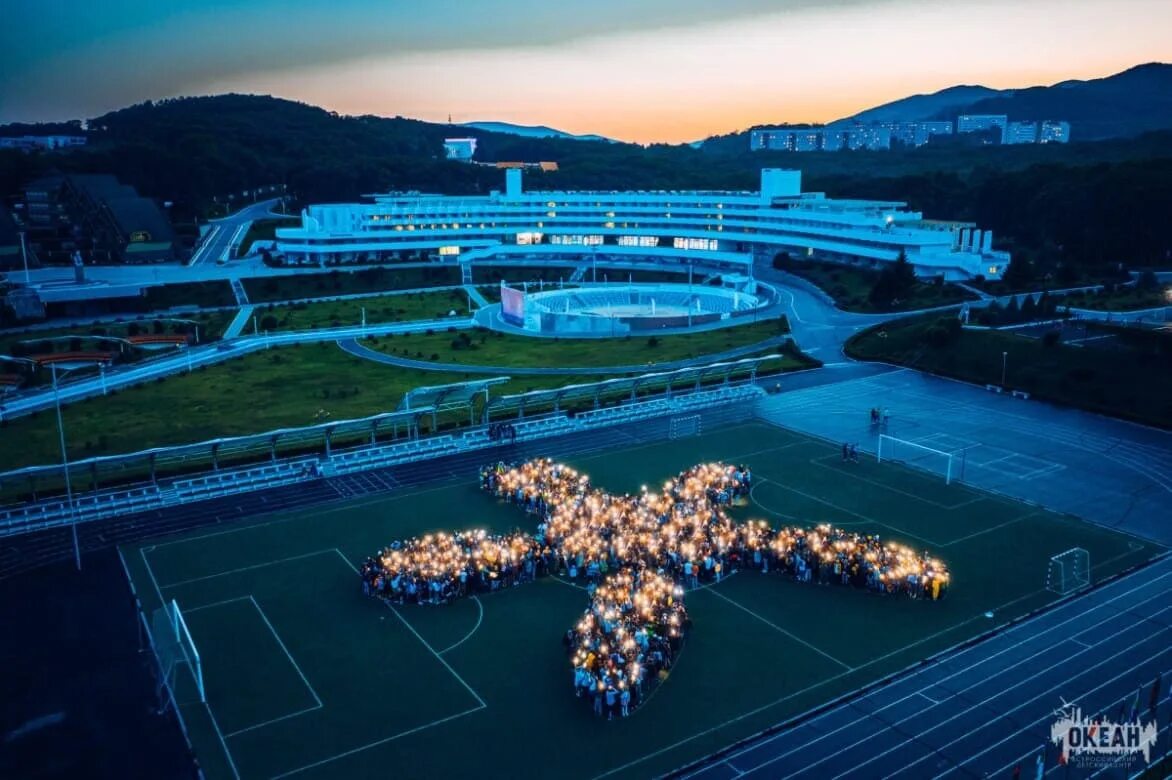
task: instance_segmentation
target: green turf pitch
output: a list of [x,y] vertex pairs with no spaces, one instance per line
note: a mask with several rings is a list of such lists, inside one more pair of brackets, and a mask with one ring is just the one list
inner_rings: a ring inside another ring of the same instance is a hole
[[202,765],[212,778],[599,777],[643,777],[671,769],[883,676],[1046,603],[1047,558],[1077,545],[1089,549],[1096,579],[1146,559],[1157,549],[1125,535],[886,463],[843,464],[832,445],[756,422],[687,439],[621,449],[570,459],[601,487],[620,492],[651,486],[697,462],[716,459],[749,464],[756,476],[751,505],[735,510],[738,519],[763,518],[778,524],[830,522],[930,550],[950,565],[954,580],[947,599],[934,603],[790,581],[779,574],[744,571],[686,597],[695,626],[669,679],[627,720],[608,722],[595,718],[584,700],[575,699],[560,637],[588,604],[583,590],[554,578],[441,607],[388,607],[362,595],[353,566],[393,539],[437,529],[529,527],[533,521],[515,507],[490,500],[471,481],[439,483],[426,489],[259,519],[256,523],[121,550],[146,609],[174,598],[183,609],[202,660],[209,706],[200,705],[181,679],[180,709]]

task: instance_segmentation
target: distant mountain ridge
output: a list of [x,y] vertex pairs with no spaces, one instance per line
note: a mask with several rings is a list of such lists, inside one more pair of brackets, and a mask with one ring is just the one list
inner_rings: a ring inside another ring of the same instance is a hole
[[[933,120],[955,120],[959,114],[1005,114],[1012,121],[1066,120],[1072,124],[1071,140],[1087,141],[1134,137],[1144,133],[1172,128],[1172,63],[1147,63],[1099,79],[1062,81],[1052,85],[1000,90],[978,85],[958,85],[927,94],[914,95],[870,108],[829,124],[856,122],[903,122]],[[702,142],[705,149],[719,148],[729,149],[747,142],[749,130],[727,135],[710,137]],[[782,122],[758,127],[785,126]]]
[[462,123],[458,126],[499,133],[515,135],[530,138],[555,138],[572,140],[616,143],[614,139],[594,134],[573,134],[543,125],[531,126],[495,121],[477,121]]
[[979,85],[962,85],[947,88],[933,93],[915,95],[887,103],[864,111],[839,121],[844,122],[856,122],[919,121],[937,118],[943,113],[953,113],[983,99],[990,99],[1012,93],[1012,90],[998,90]]

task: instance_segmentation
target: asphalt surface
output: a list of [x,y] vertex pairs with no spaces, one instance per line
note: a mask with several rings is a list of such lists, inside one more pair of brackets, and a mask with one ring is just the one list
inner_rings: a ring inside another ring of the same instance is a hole
[[232,251],[242,238],[251,223],[256,220],[276,217],[272,210],[279,202],[278,198],[252,204],[231,215],[211,222],[208,235],[191,258],[189,265],[212,264],[222,260],[231,260]]
[[[910,370],[878,366],[865,374],[847,364],[836,370],[844,381],[813,383],[794,388],[782,377],[782,387],[791,389],[758,402],[758,414],[769,421],[836,442],[858,443],[861,451],[876,454],[881,433],[953,456],[953,475],[969,485],[1009,495],[1172,546],[1172,433],[1086,412],[992,392],[979,387]],[[908,459],[913,465],[944,475],[946,457],[930,452],[887,442],[887,454]],[[889,411],[890,422],[876,426],[870,422],[870,409],[879,407]]]

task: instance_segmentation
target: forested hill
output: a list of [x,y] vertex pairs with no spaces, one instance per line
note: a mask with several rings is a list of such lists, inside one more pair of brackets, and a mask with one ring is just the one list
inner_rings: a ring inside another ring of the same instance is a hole
[[[1120,262],[1130,266],[1172,265],[1172,240],[1163,226],[1172,208],[1172,132],[1166,131],[1132,139],[1084,143],[970,148],[927,145],[921,149],[824,153],[749,152],[746,144],[717,150],[512,136],[461,127],[458,134],[478,137],[478,160],[558,161],[558,173],[525,172],[526,189],[756,189],[762,167],[801,168],[804,188],[838,197],[871,197],[902,200],[929,217],[971,220],[994,230],[998,245],[1016,252],[1015,271],[1078,276],[1085,269]],[[394,189],[455,194],[483,193],[504,187],[502,170],[444,160],[442,142],[455,128],[403,118],[345,117],[300,103],[259,96],[226,95],[161,101],[132,107],[90,120],[87,147],[67,152],[30,154],[0,149],[0,195],[11,201],[29,179],[52,170],[112,173],[148,196],[173,202],[172,214],[181,221],[203,212],[214,197],[269,184],[284,184],[299,203],[350,201],[369,193]]]

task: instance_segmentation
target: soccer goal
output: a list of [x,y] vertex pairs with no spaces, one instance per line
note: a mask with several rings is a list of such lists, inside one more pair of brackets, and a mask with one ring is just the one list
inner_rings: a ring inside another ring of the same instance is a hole
[[885,434],[880,434],[876,453],[878,462],[893,461],[944,476],[947,485],[954,480],[963,478],[963,459],[958,459],[956,453],[940,450]]
[[166,686],[173,693],[178,691],[177,682],[178,670],[183,666],[188,667],[194,686],[195,694],[200,702],[206,702],[201,659],[177,602],[173,600],[160,608],[153,611],[151,621],[153,642],[160,669],[160,685]]
[[1091,576],[1089,554],[1087,550],[1082,548],[1074,548],[1050,557],[1049,562],[1046,585],[1046,589],[1064,596],[1089,586],[1091,582]]
[[678,416],[670,418],[669,425],[669,439],[675,439],[701,434],[701,416],[695,415]]

